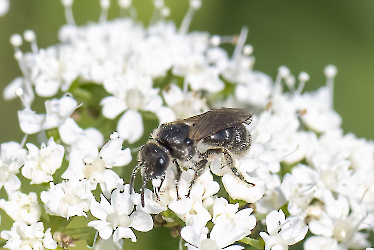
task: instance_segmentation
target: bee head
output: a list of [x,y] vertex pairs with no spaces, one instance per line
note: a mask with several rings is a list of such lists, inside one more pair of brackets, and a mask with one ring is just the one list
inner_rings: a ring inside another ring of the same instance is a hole
[[170,157],[167,153],[164,148],[160,146],[155,143],[146,143],[142,148],[139,154],[139,160],[143,166],[142,173],[143,177],[147,180],[160,179],[164,174],[170,163]]

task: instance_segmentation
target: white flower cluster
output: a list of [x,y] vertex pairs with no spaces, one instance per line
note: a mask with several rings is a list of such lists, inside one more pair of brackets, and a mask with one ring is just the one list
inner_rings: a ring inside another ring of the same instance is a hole
[[[248,30],[244,27],[238,37],[213,36],[203,32],[187,32],[194,13],[201,5],[200,0],[190,0],[190,7],[179,29],[170,21],[165,21],[170,11],[162,0],[154,0],[155,9],[149,28],[136,23],[136,12],[130,0],[118,0],[125,18],[108,21],[106,16],[111,1],[100,0],[102,11],[100,22],[77,27],[71,11],[73,0],[63,0],[68,25],[63,26],[59,33],[61,44],[39,50],[32,30],[24,33],[24,40],[31,43],[32,52],[24,53],[20,50],[23,40],[19,34],[10,38],[23,75],[15,79],[4,91],[5,100],[19,96],[25,106],[18,114],[21,129],[26,135],[22,143],[10,142],[1,144],[0,159],[0,189],[4,186],[9,200],[1,199],[0,206],[15,221],[11,231],[1,231],[1,237],[7,240],[6,249],[55,249],[59,245],[66,248],[74,242],[63,242],[64,227],[43,219],[36,193],[25,194],[20,191],[21,183],[16,174],[20,173],[34,184],[49,183],[49,187],[38,194],[47,214],[68,219],[89,214],[99,219],[88,222],[87,226],[95,229],[99,237],[94,249],[121,249],[124,239],[138,240],[132,229],[143,232],[149,231],[157,224],[176,228],[188,249],[244,249],[243,245],[248,244],[267,249],[284,249],[304,239],[308,230],[313,234],[304,241],[304,248],[334,250],[365,248],[371,246],[368,237],[374,226],[374,143],[342,132],[341,117],[333,110],[333,80],[337,69],[333,66],[326,66],[327,85],[313,93],[303,93],[303,87],[310,77],[304,72],[299,73],[297,85],[295,78],[285,66],[280,67],[275,81],[265,74],[253,70],[254,59],[252,46],[245,44]],[[184,169],[176,191],[174,168],[168,168],[157,195],[149,189],[145,190],[143,207],[140,193],[130,191],[130,185],[113,168],[130,164],[132,158],[130,149],[135,150],[146,130],[147,114],[152,113],[160,124],[201,113],[211,108],[224,106],[244,108],[254,112],[252,123],[245,126],[251,134],[251,148],[245,156],[233,158],[235,166],[247,182],[239,180],[218,156],[211,160],[210,168],[200,175],[189,190],[194,173],[192,169]],[[90,116],[105,123],[114,122],[117,132],[111,133],[109,142],[103,144],[104,138],[109,135],[100,123],[97,127],[79,126],[79,120],[85,118],[77,101],[71,93],[79,96],[83,105],[96,103],[96,114]],[[30,108],[36,95],[42,97],[63,96],[45,101],[46,114],[38,114]],[[47,135],[48,139],[42,139],[41,148],[31,143],[26,143],[27,135],[36,133]],[[225,42],[236,45],[232,56],[219,46]],[[43,224],[40,220],[52,226],[43,233]],[[99,100],[92,93],[98,87],[100,91]],[[131,148],[122,149],[124,143]],[[61,169],[60,177],[55,175]]]

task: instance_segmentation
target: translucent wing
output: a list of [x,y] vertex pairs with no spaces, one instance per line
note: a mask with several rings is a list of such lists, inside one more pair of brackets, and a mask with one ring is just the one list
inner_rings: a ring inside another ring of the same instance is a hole
[[217,109],[213,109],[199,115],[184,119],[183,122],[187,124],[191,127],[190,138],[197,141],[223,129],[229,128],[240,124],[245,123],[249,124],[251,121],[253,113],[245,109],[231,108],[221,108]]

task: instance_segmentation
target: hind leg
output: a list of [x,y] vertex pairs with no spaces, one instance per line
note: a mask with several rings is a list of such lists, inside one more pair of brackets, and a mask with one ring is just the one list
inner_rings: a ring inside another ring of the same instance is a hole
[[255,186],[255,184],[253,183],[251,183],[245,180],[244,176],[242,175],[234,164],[234,161],[231,155],[228,150],[224,149],[223,150],[222,167],[228,166],[231,170],[233,174],[241,180],[245,182],[250,185]]

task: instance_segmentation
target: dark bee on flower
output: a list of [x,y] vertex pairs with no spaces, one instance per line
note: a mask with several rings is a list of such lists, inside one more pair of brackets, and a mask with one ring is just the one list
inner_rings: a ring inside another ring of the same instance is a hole
[[193,169],[195,174],[191,182],[187,196],[189,196],[191,188],[196,180],[205,170],[209,165],[209,157],[213,155],[220,155],[222,158],[222,165],[230,168],[235,176],[253,186],[253,183],[248,183],[243,176],[234,165],[233,154],[241,156],[245,155],[249,149],[251,144],[250,135],[244,124],[250,124],[252,117],[252,113],[245,109],[229,108],[221,108],[219,109],[213,109],[199,115],[184,119],[179,119],[173,122],[162,124],[152,132],[151,137],[142,147],[138,155],[138,164],[133,171],[130,182],[130,192],[132,192],[136,174],[140,169],[142,177],[141,203],[144,208],[144,190],[148,181],[151,181],[155,189],[156,197],[165,177],[165,173],[168,168],[174,165],[176,169],[175,182],[178,200],[179,199],[178,186],[183,169]]

